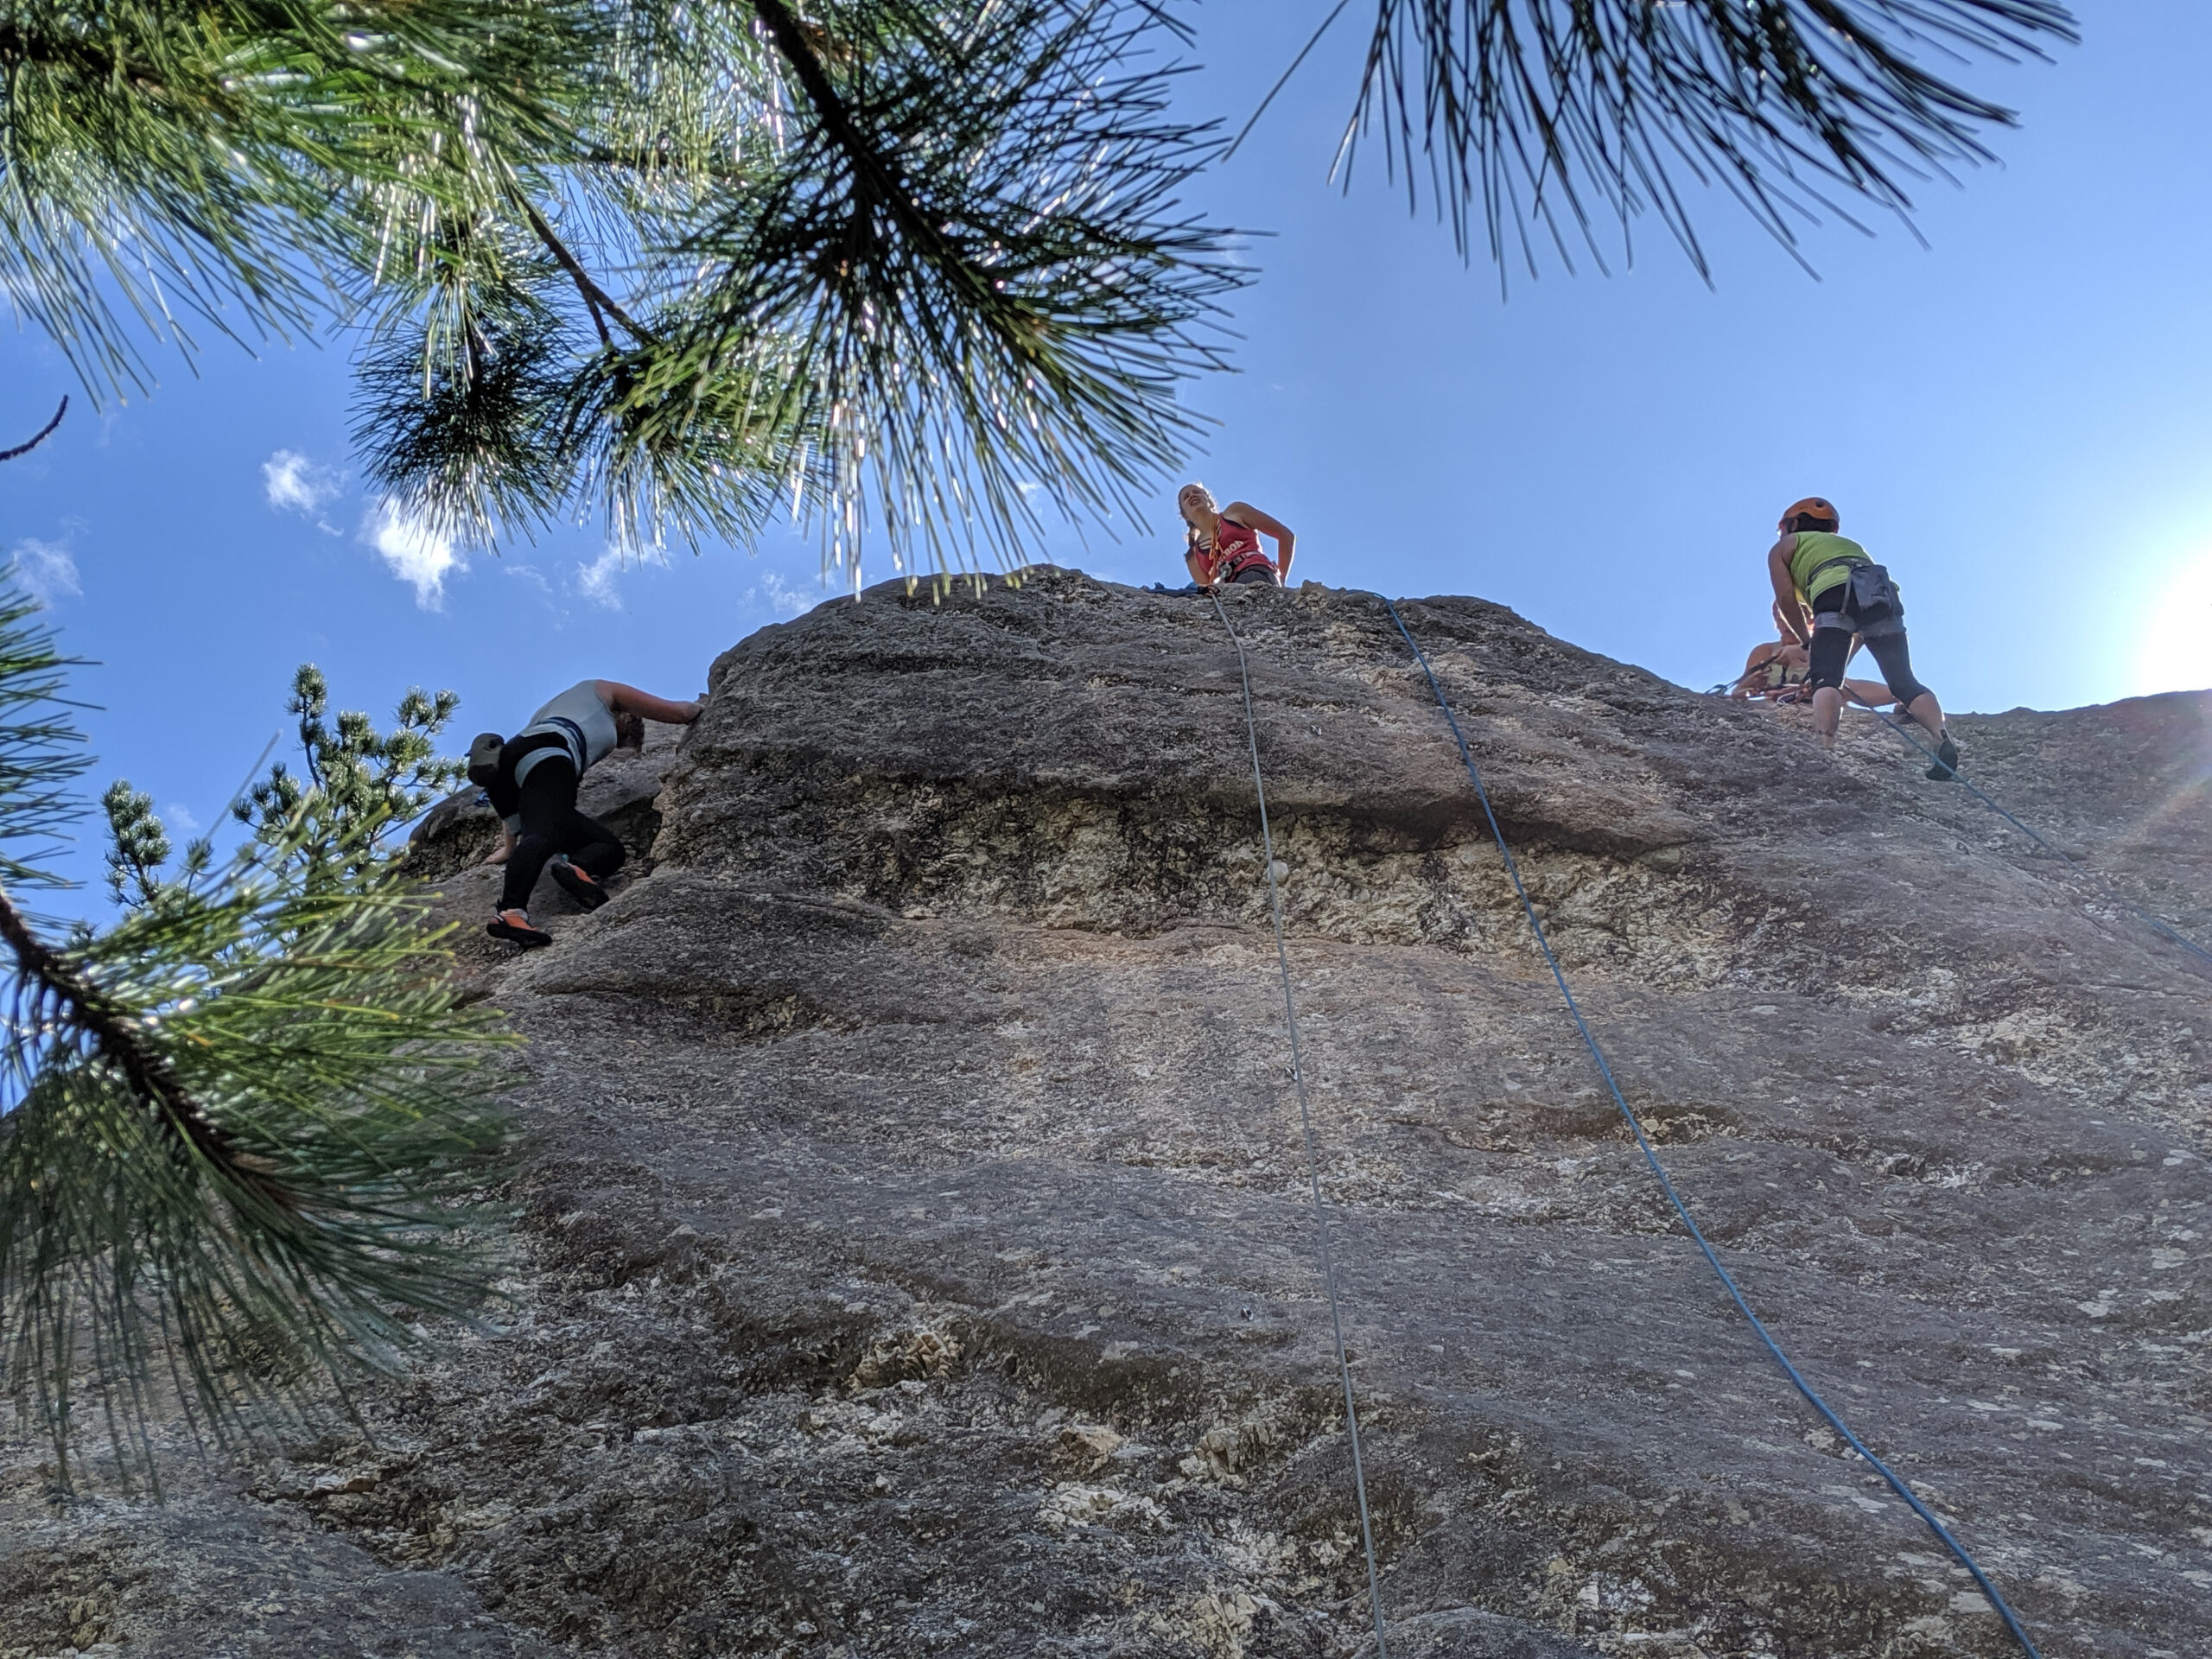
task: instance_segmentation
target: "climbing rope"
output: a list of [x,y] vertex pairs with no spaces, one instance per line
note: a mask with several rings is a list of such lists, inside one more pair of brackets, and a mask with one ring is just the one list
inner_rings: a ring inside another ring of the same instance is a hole
[[1582,1013],[1535,910],[1454,712],[1426,656],[1390,599],[1382,601],[1420,665],[1446,720],[1525,916],[1570,1014],[1601,1077],[1674,1210],[1745,1319],[1798,1391],[1836,1433],[1879,1475],[1967,1570],[2031,1659],[2040,1657],[2022,1624],[1975,1559],[1920,1499],[1904,1479],[1866,1446],[1802,1375],[1762,1322],[1694,1220],[1624,1096]]
[[[1953,766],[1953,777],[1978,800],[2066,866],[2072,872],[2096,884],[2113,902],[2126,909],[2151,928],[2211,966],[2212,953],[2128,899],[2107,877],[2082,865],[1989,796],[1961,770]],[[1941,765],[1940,757],[1910,731],[1873,706],[1854,697],[1855,702],[1925,756]]]
[[1359,1428],[1344,1338],[1329,1221],[1319,1180],[1319,1161],[1305,1077],[1259,753],[1249,675],[1243,644],[1217,594],[1210,594],[1215,608],[1236,651],[1262,838],[1268,893],[1292,1051],[1292,1075],[1297,1094],[1322,1274],[1327,1294],[1336,1360],[1345,1407],[1354,1483],[1376,1643],[1376,1659],[1387,1659],[1376,1564],[1363,1471]]

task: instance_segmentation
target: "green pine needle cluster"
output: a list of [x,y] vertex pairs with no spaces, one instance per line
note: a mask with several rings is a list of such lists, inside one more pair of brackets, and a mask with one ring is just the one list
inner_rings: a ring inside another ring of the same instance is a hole
[[1856,225],[1850,200],[1908,215],[1913,183],[1992,159],[1980,130],[2012,123],[2012,112],[1948,78],[1973,60],[2013,62],[2077,37],[2072,15],[2056,0],[1378,0],[1358,106],[1339,156],[1348,166],[1357,139],[1379,129],[1389,169],[1417,200],[1423,173],[1464,257],[1481,245],[1501,264],[1517,251],[1533,270],[1538,237],[1570,261],[1577,242],[1604,263],[1596,228],[1652,215],[1708,275],[1688,207],[1700,192],[1719,189],[1794,254],[1801,230],[1829,217]]
[[54,884],[46,868],[86,757],[62,714],[65,664],[28,602],[10,595],[0,602],[0,937],[6,1028],[0,1044],[0,1362],[16,1405],[51,1436],[61,1486],[89,1431],[104,1433],[122,1471],[156,1469],[149,1425],[175,1408],[219,1442],[321,1411],[349,1371],[387,1364],[416,1340],[420,1319],[480,1307],[498,1263],[496,1201],[514,1136],[486,1062],[503,1039],[489,1016],[459,1007],[445,953],[388,843],[451,772],[432,749],[454,700],[410,693],[391,734],[354,713],[329,717],[321,677],[302,669],[292,699],[306,754],[303,773],[276,768],[240,803],[245,845],[225,860],[197,841],[172,865],[168,836],[146,797],[120,781],[107,792],[111,881],[125,910],[113,926],[55,936],[20,905],[24,892]]

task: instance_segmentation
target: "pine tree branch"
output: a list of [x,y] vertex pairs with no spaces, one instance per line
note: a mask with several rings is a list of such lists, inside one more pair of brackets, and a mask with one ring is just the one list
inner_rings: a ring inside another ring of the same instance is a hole
[[[922,210],[892,160],[868,140],[837,92],[798,22],[780,0],[753,0],[753,10],[791,69],[828,134],[912,236],[941,258],[946,268],[969,276],[968,264],[944,234],[943,227]],[[988,295],[990,287],[977,277],[971,285]]]
[[1482,245],[1501,264],[1515,252],[1534,270],[1540,240],[1566,260],[1578,241],[1603,265],[1600,221],[1617,220],[1625,242],[1636,219],[1649,213],[1675,238],[1701,275],[1708,269],[1691,221],[1692,192],[1718,186],[1793,254],[1803,229],[1830,217],[1864,230],[1850,204],[1864,200],[1910,222],[1910,186],[1994,160],[1981,130],[2015,124],[2013,111],[1939,75],[1925,60],[2016,62],[2079,39],[2078,25],[2059,0],[1377,0],[1357,102],[1338,150],[1338,170],[1376,134],[1387,172],[1416,204],[1424,189],[1447,214],[1459,251],[1470,259]]
[[35,448],[56,430],[61,423],[68,406],[68,397],[65,394],[54,416],[39,432],[26,442],[5,450],[0,450],[0,462],[18,458]]
[[160,87],[160,78],[151,67],[131,62],[120,49],[109,50],[82,38],[57,36],[48,33],[27,33],[12,20],[0,22],[0,71],[11,71],[22,67],[68,70],[94,82],[105,80],[149,92]]
[[51,1004],[58,1021],[91,1038],[100,1057],[115,1067],[135,1095],[153,1109],[158,1122],[172,1139],[188,1147],[229,1178],[285,1211],[297,1208],[290,1193],[264,1173],[251,1167],[158,1055],[140,1042],[130,1029],[131,1018],[75,974],[59,955],[37,937],[4,892],[0,892],[0,938],[13,951],[20,973],[39,1000]]
[[589,275],[531,201],[524,197],[518,200],[535,235],[575,284],[589,308],[602,345],[613,345],[601,314],[613,316],[639,344],[653,344],[653,336],[633,320]]

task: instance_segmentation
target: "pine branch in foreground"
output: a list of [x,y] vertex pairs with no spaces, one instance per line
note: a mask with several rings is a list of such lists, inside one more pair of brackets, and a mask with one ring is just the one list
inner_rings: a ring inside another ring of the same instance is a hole
[[35,449],[58,429],[67,412],[69,398],[65,395],[61,399],[55,413],[42,428],[27,441],[0,451],[0,462],[15,460]]
[[825,476],[825,564],[846,564],[872,510],[901,563],[963,566],[982,551],[1018,563],[1039,524],[1029,498],[1039,491],[1072,516],[1133,513],[1135,493],[1202,429],[1177,394],[1186,378],[1228,365],[1215,323],[1222,300],[1249,277],[1226,257],[1227,234],[1180,212],[1176,195],[1219,150],[1215,136],[1171,112],[1174,64],[1159,60],[1161,8],[1118,0],[1018,0],[970,13],[919,0],[873,0],[809,10],[824,22],[812,29],[785,0],[752,0],[762,32],[777,52],[776,104],[786,143],[760,188],[705,217],[681,247],[713,273],[704,297],[677,324],[671,375],[644,384],[658,397],[721,364],[746,361],[748,340],[763,330],[778,341],[779,423],[804,435]]
[[[392,252],[361,298],[369,337],[353,433],[373,478],[415,514],[480,543],[596,506],[617,548],[749,539],[779,507],[822,531],[825,567],[854,572],[864,537],[881,537],[901,568],[1031,557],[1044,505],[1078,520],[1133,510],[1135,497],[1203,428],[1178,397],[1190,378],[1226,365],[1217,308],[1250,275],[1228,257],[1229,233],[1184,212],[1176,195],[1219,150],[1217,136],[1171,110],[1177,35],[1151,0],[1013,0],[977,11],[925,0],[757,0],[705,8],[625,6],[573,154],[527,158],[469,189],[377,193]],[[483,211],[462,217],[436,205],[474,194]]]
[[2070,12],[2053,0],[1378,0],[1359,101],[1341,150],[1346,164],[1361,134],[1379,129],[1389,169],[1417,200],[1421,170],[1465,257],[1481,242],[1502,263],[1516,246],[1534,270],[1533,231],[1568,257],[1574,241],[1599,254],[1598,222],[1653,213],[1707,275],[1684,191],[1716,187],[1732,194],[1761,227],[1793,251],[1799,228],[1827,215],[1856,224],[1846,202],[1853,197],[1904,216],[1912,182],[1991,159],[1980,131],[2014,122],[2012,112],[1926,66],[2017,61],[2079,37]]
[[[504,1176],[513,1136],[485,1062],[500,1038],[488,1016],[458,1008],[444,951],[391,858],[376,855],[384,817],[318,812],[311,789],[283,828],[264,828],[220,872],[173,882],[137,868],[140,902],[113,927],[53,944],[11,896],[0,896],[7,978],[0,1048],[0,1354],[10,1393],[53,1440],[58,1484],[68,1488],[89,1401],[122,1472],[155,1471],[149,1424],[175,1403],[200,1430],[227,1444],[274,1422],[319,1416],[347,1373],[394,1363],[426,1316],[467,1313],[488,1294],[499,1212],[487,1196]],[[0,867],[18,890],[43,874],[14,844],[53,831],[58,775],[82,767],[73,734],[51,713],[62,664],[26,603],[10,599],[0,615]],[[159,824],[125,858],[155,856]],[[109,809],[139,822],[126,785]]]

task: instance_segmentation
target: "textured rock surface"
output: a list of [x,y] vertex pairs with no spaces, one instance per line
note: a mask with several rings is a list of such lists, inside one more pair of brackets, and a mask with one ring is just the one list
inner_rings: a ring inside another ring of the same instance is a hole
[[[652,858],[604,912],[555,917],[556,948],[521,960],[465,933],[464,964],[531,1038],[519,1098],[537,1135],[512,1315],[363,1403],[367,1427],[236,1476],[203,1465],[165,1511],[118,1500],[42,1509],[35,1449],[17,1447],[0,1523],[0,1654],[106,1640],[155,1654],[1346,1655],[1372,1651],[1232,652],[1211,606],[1046,573],[942,600],[884,588],[755,635],[717,662],[702,723],[592,783]],[[1456,701],[1524,873],[1631,1102],[1745,1289],[1808,1374],[1970,1541],[2053,1656],[2182,1659],[2212,1649],[2212,1456],[2206,1449],[2206,975],[1865,724],[1827,763],[1794,715],[1724,704],[1567,645],[1478,600],[1403,606]],[[1801,1406],[1669,1217],[1535,958],[1441,719],[1378,601],[1314,588],[1228,596],[1250,652],[1306,1058],[1363,1421],[1392,1655],[1997,1656],[2008,1638],[1923,1531]],[[1968,765],[2001,799],[2177,921],[2212,927],[2207,698],[1960,721]],[[488,826],[454,810],[419,852],[470,929],[489,907]]]

